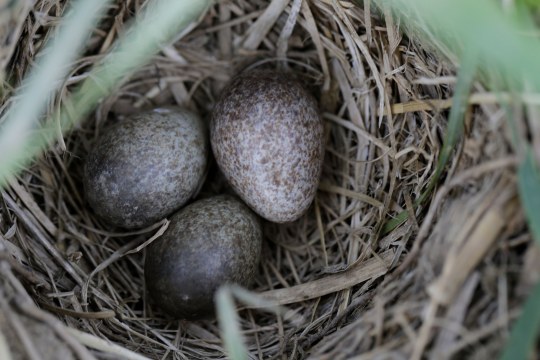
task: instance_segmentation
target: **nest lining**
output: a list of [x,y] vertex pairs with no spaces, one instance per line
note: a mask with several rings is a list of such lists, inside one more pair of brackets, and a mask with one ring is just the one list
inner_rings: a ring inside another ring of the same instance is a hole
[[[234,74],[247,67],[263,66],[288,70],[303,80],[318,98],[327,131],[326,155],[321,185],[313,206],[301,220],[285,225],[266,224],[264,253],[253,291],[285,304],[288,316],[250,309],[239,310],[240,323],[251,358],[348,358],[354,354],[366,358],[408,358],[422,353],[429,357],[469,356],[475,358],[498,352],[508,326],[534,279],[530,277],[538,251],[532,246],[516,196],[515,163],[502,116],[495,105],[481,100],[467,110],[464,137],[456,148],[433,197],[419,208],[413,205],[433,176],[446,132],[448,103],[429,104],[422,100],[451,100],[455,68],[422,46],[418,40],[402,34],[392,14],[382,14],[369,7],[330,1],[256,1],[230,0],[216,3],[191,32],[153,58],[152,62],[135,73],[88,118],[21,174],[2,192],[0,258],[3,264],[0,289],[7,301],[0,304],[1,311],[43,321],[77,356],[105,358],[135,353],[150,358],[222,358],[226,355],[216,321],[172,322],[147,303],[143,278],[144,246],[161,232],[163,223],[129,234],[99,221],[86,204],[81,185],[83,159],[106,125],[130,114],[158,106],[174,104],[190,107],[207,117],[221,89]],[[41,0],[20,20],[22,32],[13,44],[5,71],[14,85],[20,82],[66,5],[64,1]],[[144,1],[117,1],[95,31],[62,92],[68,94],[108,50],[130,20],[139,13]],[[224,192],[227,186],[214,165],[200,196]],[[410,220],[388,232],[382,232],[383,225],[405,210]],[[80,348],[76,344],[96,348],[100,339],[110,339],[99,351]],[[59,97],[51,103],[50,111],[63,100]],[[17,333],[22,340],[30,334],[23,331]],[[89,341],[80,333],[92,334]],[[8,91],[4,107],[10,103]]]

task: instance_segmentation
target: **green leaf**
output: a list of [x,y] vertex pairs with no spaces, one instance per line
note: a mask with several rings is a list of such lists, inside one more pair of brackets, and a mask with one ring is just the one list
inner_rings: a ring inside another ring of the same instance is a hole
[[540,0],[522,0],[519,2],[521,2],[533,8],[537,8],[536,9],[540,8]]
[[501,357],[501,360],[524,360],[529,359],[532,350],[536,343],[540,329],[540,313],[539,309],[540,299],[540,281],[535,287],[525,303],[522,313],[515,324],[510,335],[508,342]]
[[540,176],[533,152],[529,147],[527,147],[524,161],[521,164],[518,171],[518,181],[520,198],[523,206],[529,227],[532,232],[534,238],[540,246]]
[[[43,142],[41,131],[37,131],[41,115],[60,84],[70,70],[70,66],[80,51],[93,27],[107,7],[109,0],[102,0],[88,1],[80,0],[73,3],[54,37],[50,41],[37,59],[38,66],[32,67],[30,74],[24,81],[19,90],[16,101],[7,114],[7,119],[1,119],[0,138],[0,187],[5,183],[5,179],[15,171],[20,162],[24,162],[27,155],[34,150],[34,141]],[[51,136],[54,136],[54,128],[51,128]]]
[[[523,311],[513,328],[501,359],[505,360],[524,359],[528,359],[531,352],[536,343],[540,329],[540,281],[529,296],[524,306]],[[537,244],[540,245],[540,175],[535,158],[530,146],[525,145],[525,157],[518,170],[518,185],[521,201],[529,227]]]
[[248,352],[244,344],[243,337],[240,330],[238,318],[234,304],[232,292],[229,286],[222,286],[216,294],[216,304],[217,316],[222,338],[229,358],[233,360],[248,360]]
[[102,62],[96,65],[87,78],[71,97],[65,100],[62,109],[41,126],[38,121],[48,101],[54,92],[56,84],[61,81],[69,69],[69,65],[77,52],[83,39],[94,25],[99,13],[97,9],[103,7],[108,0],[79,1],[73,5],[73,13],[67,17],[53,43],[43,55],[31,76],[26,81],[18,100],[6,115],[0,130],[0,188],[21,167],[27,164],[57,138],[59,130],[66,132],[78,121],[83,118],[106,96],[111,93],[120,82],[150,60],[152,56],[160,50],[161,46],[173,40],[177,35],[200,17],[213,1],[209,0],[189,1],[156,0],[149,2],[141,16],[137,19]]

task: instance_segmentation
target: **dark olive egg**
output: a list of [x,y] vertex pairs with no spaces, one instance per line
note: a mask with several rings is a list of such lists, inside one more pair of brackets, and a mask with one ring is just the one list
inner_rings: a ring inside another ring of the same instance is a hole
[[84,186],[87,199],[90,205],[99,216],[111,224],[129,229],[147,226],[165,217],[179,208],[195,195],[204,179],[207,163],[209,149],[205,125],[197,114],[185,109],[172,107],[156,109],[132,116],[105,130],[87,157],[84,172]]
[[151,300],[166,313],[174,318],[185,319],[196,319],[212,317],[214,313],[214,296],[217,289],[223,284],[236,284],[246,287],[252,283],[259,263],[262,244],[262,232],[259,218],[243,203],[227,194],[200,200],[182,209],[171,217],[169,226],[162,237],[153,242],[146,250],[145,271],[146,287]]
[[259,215],[271,221],[280,223],[293,221],[299,218],[308,208],[314,199],[320,178],[324,153],[323,126],[316,101],[290,74],[266,70],[256,70],[243,73],[236,77],[225,89],[213,110],[210,128],[210,137],[212,149],[219,167],[238,195]]

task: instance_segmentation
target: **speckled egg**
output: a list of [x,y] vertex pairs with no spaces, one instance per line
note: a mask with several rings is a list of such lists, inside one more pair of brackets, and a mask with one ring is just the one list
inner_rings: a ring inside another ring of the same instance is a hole
[[297,219],[308,209],[314,198],[320,178],[324,153],[323,132],[323,124],[319,114],[316,100],[289,74],[266,70],[254,70],[240,74],[224,90],[213,111],[210,128],[210,137],[212,149],[218,164],[225,176],[239,196],[257,213],[268,220],[280,223],[293,221]]
[[149,296],[157,306],[170,316],[181,319],[196,319],[212,317],[214,313],[214,294],[222,284],[233,283],[248,287],[253,280],[260,258],[262,242],[262,232],[259,219],[251,210],[240,201],[229,195],[221,195],[214,197],[200,200],[184,208],[171,217],[169,226],[162,237],[153,242],[147,249],[145,264],[145,278]]
[[208,158],[209,147],[204,123],[198,115],[186,109],[169,107],[156,109],[132,116],[105,130],[87,157],[84,170],[84,187],[87,199],[90,205],[99,216],[111,224],[129,229],[147,226],[165,217],[179,208],[195,195],[204,179]]

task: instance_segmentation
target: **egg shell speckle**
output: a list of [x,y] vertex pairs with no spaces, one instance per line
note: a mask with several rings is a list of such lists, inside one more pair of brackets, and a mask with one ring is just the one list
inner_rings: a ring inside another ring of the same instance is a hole
[[259,219],[251,210],[238,200],[228,195],[222,195],[200,200],[184,208],[171,217],[169,226],[161,238],[157,239],[147,248],[145,266],[145,278],[149,296],[164,312],[175,318],[188,319],[208,318],[214,314],[214,295],[219,286],[228,283],[234,283],[244,286],[249,286],[253,280],[260,258],[262,243],[262,232]]
[[299,218],[309,207],[316,193],[321,173],[324,154],[323,124],[319,114],[316,100],[289,74],[266,70],[252,70],[239,75],[228,85],[214,108],[210,128],[211,146],[217,162],[224,175],[241,198],[257,213],[268,220],[280,223],[293,221]]
[[105,130],[87,157],[84,172],[84,187],[88,202],[97,214],[111,224],[129,229],[147,226],[163,218],[183,205],[195,195],[203,180],[207,165],[209,148],[205,125],[197,114],[185,109],[172,107],[156,109],[132,116]]

